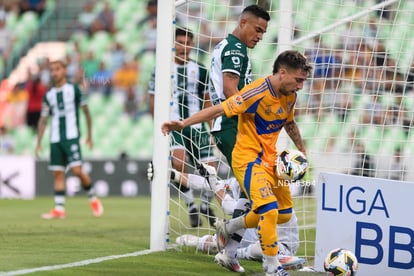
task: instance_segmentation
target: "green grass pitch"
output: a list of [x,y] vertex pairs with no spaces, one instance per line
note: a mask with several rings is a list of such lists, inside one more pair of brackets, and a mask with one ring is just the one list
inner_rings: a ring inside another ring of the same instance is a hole
[[[53,205],[53,197],[41,197],[34,200],[0,200],[0,275],[10,272],[41,267],[65,264],[114,255],[121,255],[147,249],[149,248],[150,225],[150,199],[145,197],[133,198],[110,197],[102,199],[105,209],[105,215],[100,218],[94,218],[89,208],[88,200],[84,197],[67,197],[66,206],[67,215],[66,219],[49,221],[40,219],[40,214],[48,211]],[[190,249],[185,250],[171,250],[133,257],[128,257],[92,264],[70,268],[32,273],[32,275],[182,275],[228,275],[232,274],[213,262],[213,256],[195,252]],[[243,261],[243,265],[247,271],[246,275],[263,275],[260,262]],[[291,275],[309,275],[309,273],[291,272]]]

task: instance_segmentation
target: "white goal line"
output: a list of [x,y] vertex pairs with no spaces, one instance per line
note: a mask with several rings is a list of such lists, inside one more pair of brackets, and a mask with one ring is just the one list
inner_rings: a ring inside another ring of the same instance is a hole
[[70,268],[89,265],[92,264],[99,263],[107,261],[112,260],[128,257],[132,257],[149,254],[155,252],[151,250],[142,250],[134,252],[125,254],[107,256],[98,258],[85,260],[71,263],[46,266],[36,268],[32,268],[12,271],[6,272],[0,272],[0,276],[4,276],[21,275],[37,272],[44,271],[50,271],[62,269],[66,268]]

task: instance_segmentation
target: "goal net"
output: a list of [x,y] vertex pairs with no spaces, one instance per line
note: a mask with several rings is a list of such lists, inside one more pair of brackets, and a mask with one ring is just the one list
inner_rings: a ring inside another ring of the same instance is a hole
[[[314,192],[318,174],[323,171],[402,180],[414,180],[413,158],[414,147],[412,129],[414,95],[413,90],[414,72],[413,55],[414,37],[411,32],[414,26],[414,1],[336,0],[270,0],[264,1],[234,0],[190,1],[176,1],[175,18],[178,26],[187,28],[193,32],[195,44],[191,58],[209,68],[212,50],[218,42],[232,32],[237,23],[238,16],[244,7],[251,4],[258,4],[266,8],[272,16],[263,39],[249,54],[253,67],[253,79],[271,74],[273,61],[282,49],[297,49],[305,54],[314,67],[314,71],[307,81],[305,86],[298,94],[295,117],[307,147],[307,151],[311,166],[305,181],[292,187],[295,203],[294,208],[299,221],[300,245],[297,255],[303,257],[312,265],[314,253],[316,204]],[[170,194],[168,215],[169,221],[167,244],[187,251],[189,247],[175,245],[176,238],[185,234],[201,236],[215,232],[201,213],[202,226],[190,227],[189,214],[184,195],[175,185],[169,185]],[[217,168],[222,179],[231,177],[231,171],[223,156],[215,149],[218,160]],[[210,205],[217,216],[225,216],[216,200],[212,200]],[[282,135],[279,148],[294,148],[294,144]],[[203,196],[198,191],[193,191],[196,207],[201,205]],[[185,165],[189,173],[195,173],[194,165],[189,162]],[[164,34],[159,30],[158,35]]]

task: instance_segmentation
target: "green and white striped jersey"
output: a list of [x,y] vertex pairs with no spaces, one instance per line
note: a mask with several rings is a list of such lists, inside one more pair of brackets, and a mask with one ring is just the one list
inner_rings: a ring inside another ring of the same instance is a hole
[[246,45],[233,35],[229,33],[228,37],[217,44],[213,52],[211,66],[209,88],[210,96],[213,104],[217,104],[216,100],[222,101],[226,99],[223,90],[223,72],[230,72],[238,75],[240,78],[238,85],[238,89],[241,90],[247,84],[251,83],[252,79],[251,64],[247,52]]
[[44,96],[41,114],[43,117],[51,116],[50,135],[50,143],[56,143],[67,140],[79,138],[80,136],[79,121],[79,107],[87,104],[83,94],[77,85],[67,83],[59,88],[53,87]]
[[[173,120],[182,120],[190,116],[203,109],[204,100],[204,94],[207,93],[207,88],[208,76],[207,69],[202,65],[192,60],[184,65],[179,65],[174,62],[173,71],[174,88],[171,100],[170,117]],[[148,94],[155,94],[155,72],[154,72],[148,86]],[[194,128],[201,128],[202,124],[201,123],[190,126]]]
[[[241,90],[243,87],[252,82],[252,73],[251,64],[247,53],[247,49],[246,45],[233,35],[229,34],[227,38],[223,39],[221,42],[217,44],[212,54],[212,59],[210,72],[209,87],[210,98],[213,105],[218,104],[226,99],[223,89],[223,73],[230,72],[238,75],[239,77],[238,90]],[[236,119],[229,119],[224,116],[218,118],[214,121],[214,125],[212,131],[218,131],[230,127],[234,127],[237,123]],[[227,120],[235,121],[227,124]]]

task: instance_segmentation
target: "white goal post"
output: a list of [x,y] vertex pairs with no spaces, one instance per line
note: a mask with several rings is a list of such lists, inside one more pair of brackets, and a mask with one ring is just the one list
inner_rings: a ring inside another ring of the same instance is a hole
[[154,102],[154,122],[153,147],[154,151],[153,155],[154,173],[153,180],[151,184],[151,203],[150,250],[157,251],[165,251],[169,237],[168,236],[169,231],[168,226],[169,216],[168,218],[169,202],[168,174],[169,162],[169,141],[168,137],[163,136],[161,132],[161,124],[169,119],[169,106],[170,98],[167,96],[171,94],[172,88],[172,79],[171,77],[174,49],[175,5],[174,1],[164,1],[162,5],[158,5],[157,28],[156,65],[156,84],[155,91],[161,91],[165,93],[155,93]]

